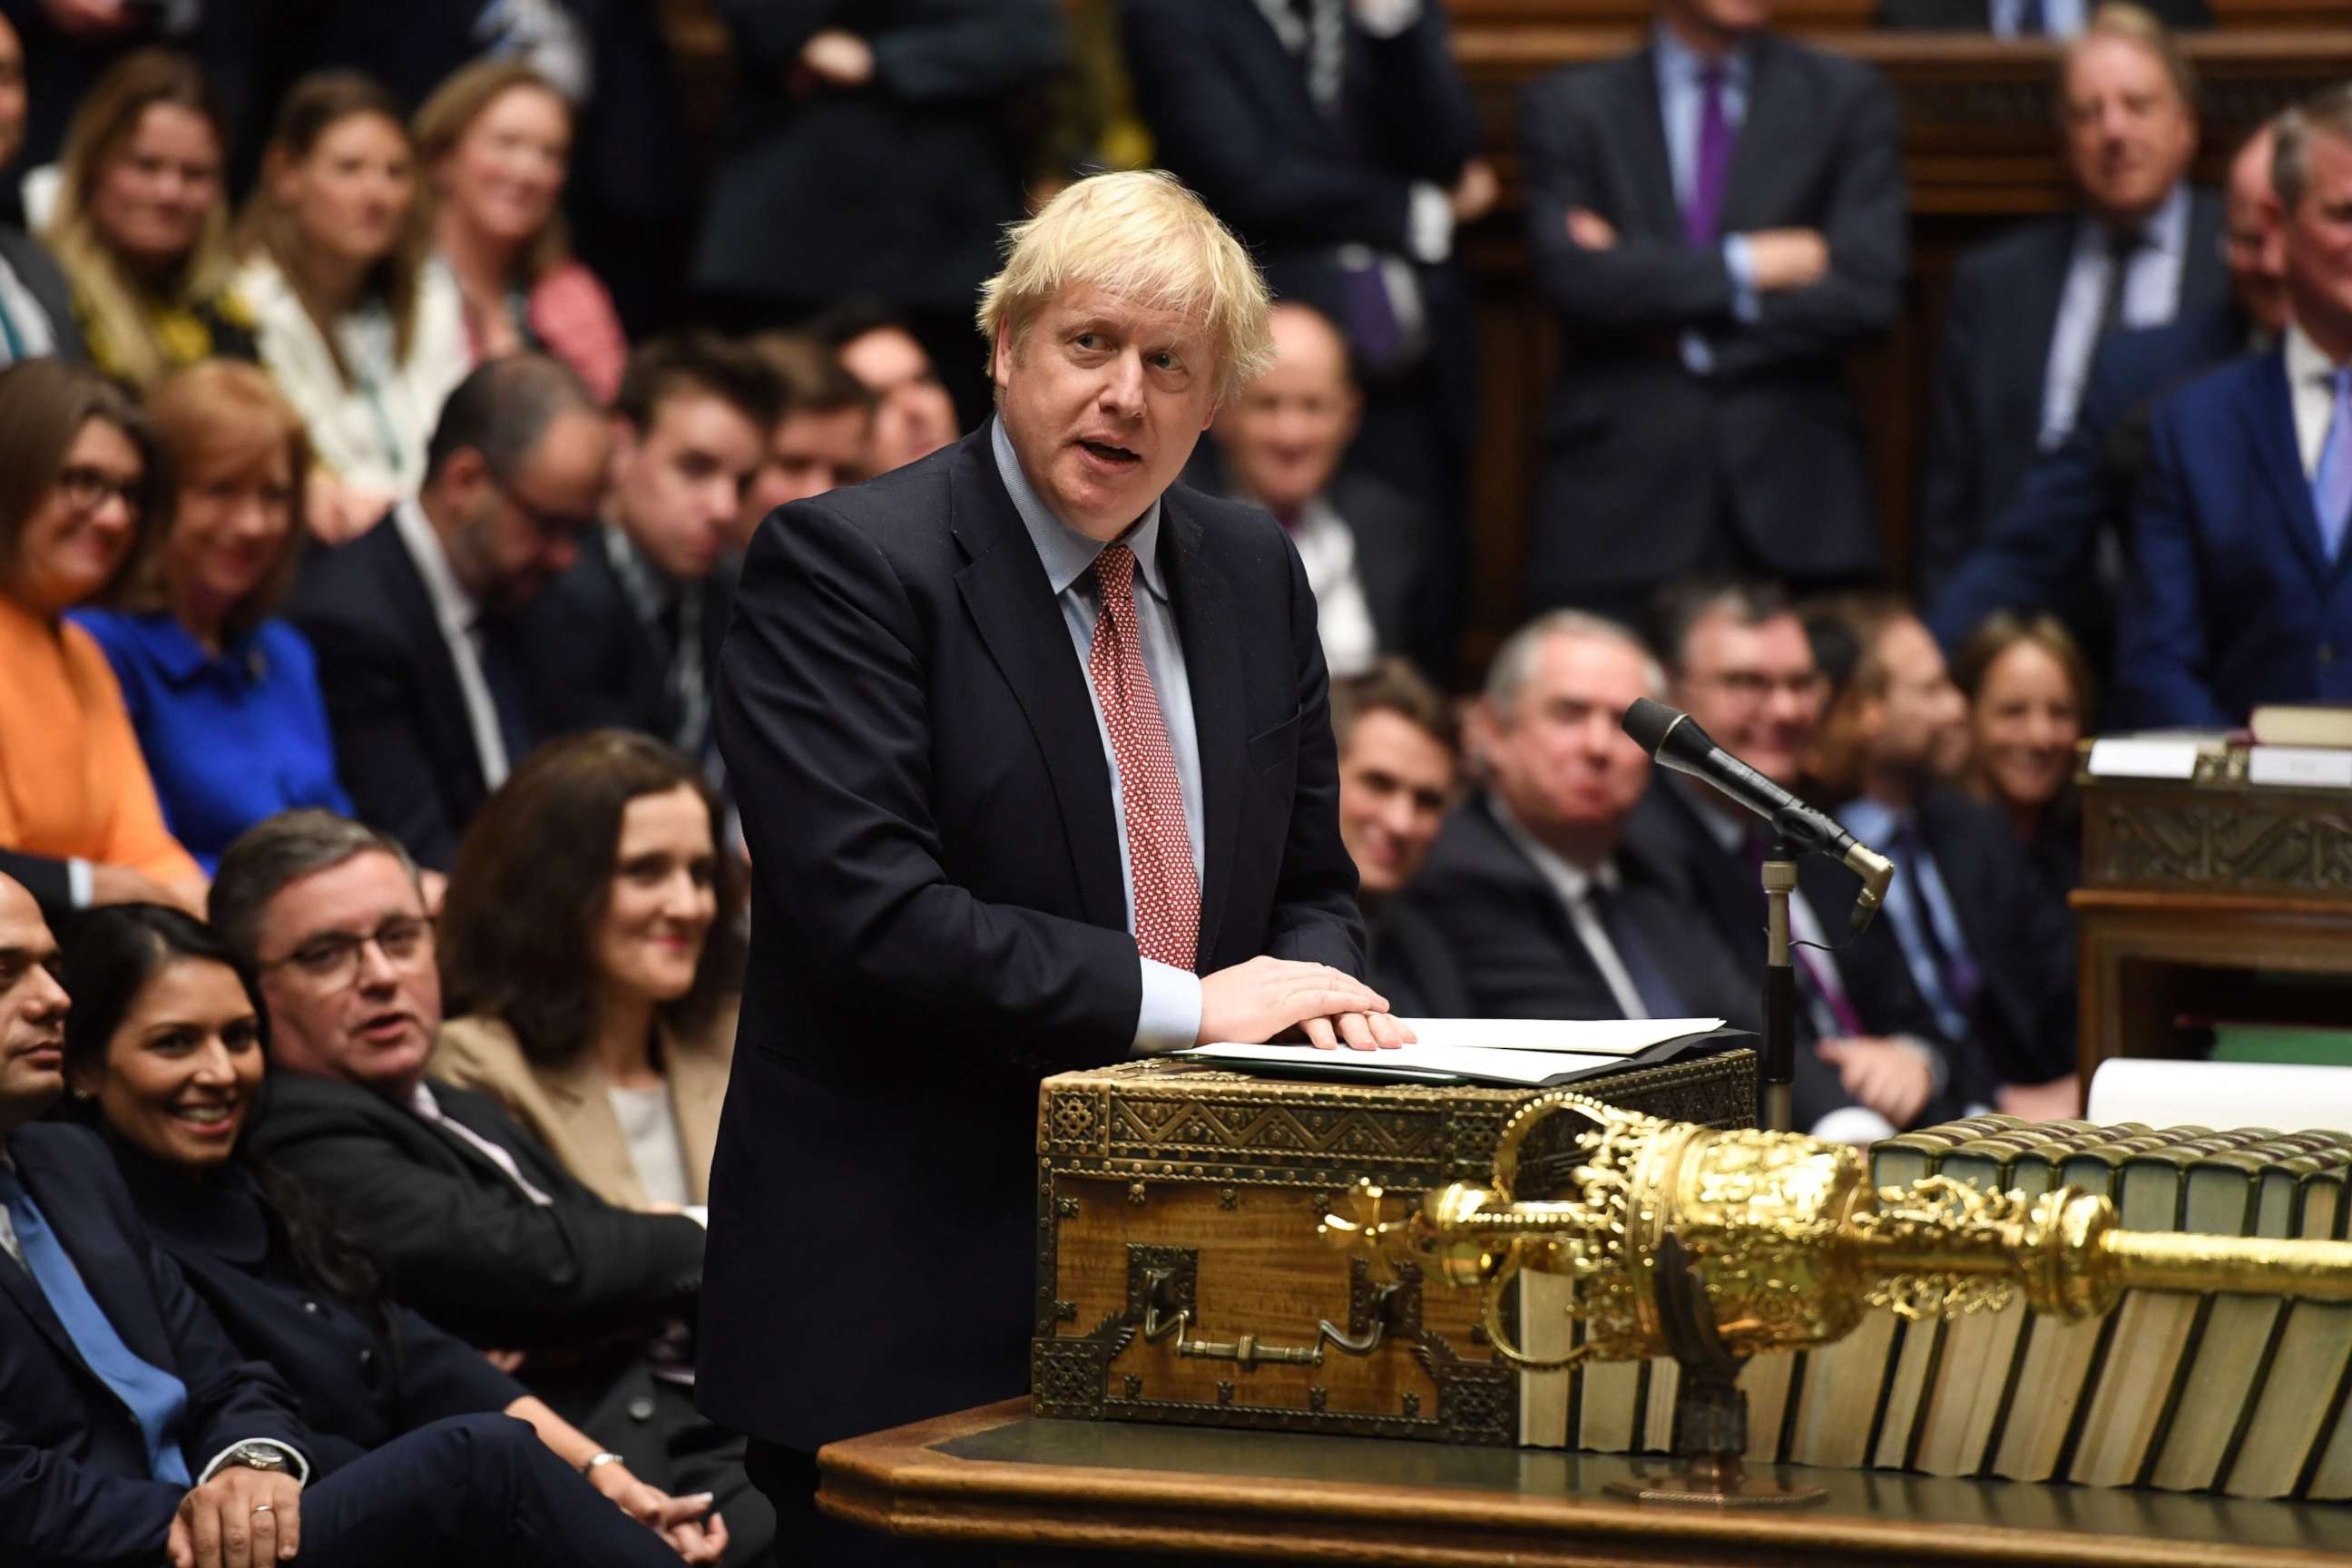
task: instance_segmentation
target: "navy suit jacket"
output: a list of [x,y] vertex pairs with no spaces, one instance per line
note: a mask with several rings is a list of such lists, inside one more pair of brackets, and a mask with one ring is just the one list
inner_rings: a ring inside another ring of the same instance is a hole
[[[119,1397],[89,1368],[27,1269],[0,1255],[0,1561],[47,1568],[152,1568],[163,1560],[165,1538],[184,1489],[152,1479],[142,1432]],[[192,1473],[237,1440],[270,1437],[304,1452],[322,1474],[329,1461],[297,1415],[294,1396],[267,1364],[245,1360],[170,1259],[149,1239],[112,1161],[95,1135],[82,1129],[37,1123],[19,1130],[6,1143],[22,1182],[72,1259],[91,1294],[128,1348],[148,1363],[179,1377],[188,1392],[181,1444]]]
[[2119,618],[2118,674],[2128,721],[2144,725],[2242,726],[2259,702],[2352,702],[2352,550],[2327,560],[2296,442],[2282,350],[2240,359],[2191,383],[2157,407],[2135,520],[2134,559]]
[[[2032,221],[1966,252],[1956,266],[1938,348],[1916,528],[1914,569],[1922,596],[1933,598],[2013,497],[2038,452],[2049,354],[2076,240],[2078,214]],[[2227,303],[2227,277],[2220,254],[2221,203],[2217,193],[2197,188],[2192,193],[2175,321],[2192,318]]]
[[[957,445],[878,479],[783,508],[764,521],[748,553],[717,689],[719,742],[740,796],[754,875],[750,975],[715,1162],[698,1367],[701,1407],[723,1424],[796,1448],[1020,1392],[1033,1325],[1037,1080],[1044,1074],[1127,1057],[1140,1008],[1139,964],[1128,921],[1108,764],[1084,671],[1038,554],[997,470],[986,426]],[[1192,693],[1203,802],[1198,968],[1204,974],[1265,952],[1360,972],[1363,939],[1353,866],[1337,831],[1337,769],[1311,593],[1287,537],[1264,514],[1177,486],[1163,496],[1160,549]],[[810,1258],[854,1259],[855,1282],[813,1287]],[[941,1331],[941,1292],[951,1281],[955,1330]]]
[[[421,865],[446,870],[465,828],[487,795],[480,761],[454,661],[423,578],[389,517],[350,542],[307,554],[284,612],[313,646],[338,764],[359,818],[397,837]],[[528,650],[511,625],[487,622],[488,635],[512,639],[514,667],[526,689],[526,718],[533,733],[552,733],[545,699],[530,685]]]
[[[1551,400],[1528,592],[1535,604],[1608,601],[1694,569],[1727,518],[1746,552],[1770,574],[1813,581],[1874,576],[1880,566],[1879,531],[1845,353],[1894,324],[1907,262],[1906,195],[1892,90],[1875,68],[1766,33],[1752,40],[1748,105],[1732,156],[1720,218],[1724,234],[1799,226],[1821,231],[1832,253],[1829,275],[1808,288],[1761,294],[1754,323],[1734,315],[1735,286],[1719,247],[1687,245],[1675,190],[1652,50],[1549,73],[1525,90],[1519,126],[1536,281],[1567,336]],[[1567,234],[1568,213],[1591,209],[1616,228],[1613,247],[1588,250]],[[1679,354],[1684,331],[1702,332],[1714,354],[1711,374],[1694,375]]]
[[1992,518],[1983,538],[1945,584],[1929,612],[1928,626],[1949,655],[1986,617],[1999,609],[2047,610],[2063,616],[2094,658],[2107,648],[2113,635],[2110,585],[2098,581],[2099,539],[2111,529],[2120,542],[2128,536],[2134,489],[2147,454],[2149,416],[2155,401],[2193,376],[2246,350],[2251,328],[2242,311],[2231,301],[2158,327],[2116,333],[2098,347],[2074,426],[2066,441],[2027,470],[2015,498]]
[[147,1226],[242,1351],[273,1366],[299,1391],[300,1409],[330,1462],[346,1462],[430,1422],[456,1415],[501,1412],[527,1392],[522,1385],[490,1364],[480,1352],[404,1307],[387,1301],[378,1322],[305,1279],[293,1256],[284,1222],[268,1205],[250,1170],[236,1163],[199,1182],[124,1146],[114,1154]]

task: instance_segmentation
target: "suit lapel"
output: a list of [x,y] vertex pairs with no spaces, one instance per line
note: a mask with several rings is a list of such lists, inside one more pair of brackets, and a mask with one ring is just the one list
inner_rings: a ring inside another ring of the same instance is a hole
[[421,678],[418,697],[438,738],[437,750],[446,755],[461,754],[473,760],[473,789],[487,794],[482,763],[454,659],[442,632],[438,611],[405,542],[388,519],[351,548],[381,539],[383,558],[374,574],[387,597],[394,601],[394,620],[412,647],[414,667]]
[[646,1200],[627,1142],[605,1086],[602,1068],[588,1052],[542,1074],[551,1106],[561,1120],[564,1136],[572,1145],[576,1171],[595,1173],[608,1182],[621,1207],[642,1208]]
[[2265,356],[2251,380],[2252,395],[2238,403],[2240,417],[2254,447],[2256,466],[2272,487],[2287,525],[2292,543],[2315,578],[2324,581],[2332,574],[2297,441],[2292,397],[2286,376],[2284,350],[2275,350]]
[[[19,1147],[11,1150],[20,1178],[50,1231],[70,1258],[84,1285],[126,1346],[168,1371],[168,1358],[156,1362],[154,1349],[141,1347],[140,1317],[152,1321],[153,1306],[121,1298],[117,1289],[127,1270],[136,1271],[137,1261],[115,1243],[120,1230],[112,1217],[83,1201],[88,1179],[79,1173],[52,1168],[44,1151]],[[97,1379],[27,1266],[0,1257],[0,1285],[68,1363]],[[144,1274],[138,1276],[143,1296]]]
[[2192,188],[2186,233],[2187,245],[2175,321],[2200,315],[2228,302],[2230,296],[2221,245],[2222,216],[2220,195],[2210,189]]
[[1684,228],[1664,126],[1663,109],[1657,87],[1657,60],[1654,47],[1644,47],[1621,65],[1620,91],[1624,104],[1616,122],[1617,140],[1630,168],[1629,201],[1639,205],[1643,219],[1639,230],[1659,237],[1680,238]]
[[956,576],[959,591],[986,647],[1024,711],[1052,784],[1086,920],[1094,924],[1121,930],[1128,922],[1110,781],[1089,691],[1042,563],[996,469],[985,424],[959,451],[950,478],[951,531],[970,562]]
[[1181,489],[1172,488],[1163,498],[1160,556],[1169,583],[1187,668],[1202,790],[1203,872],[1196,961],[1204,963],[1216,947],[1238,830],[1242,796],[1246,784],[1244,719],[1236,695],[1247,686],[1237,643],[1237,626],[1230,589],[1219,567],[1205,552],[1201,527]]
[[1789,150],[1808,142],[1808,105],[1790,100],[1798,86],[1777,65],[1779,56],[1769,35],[1761,35],[1747,49],[1746,101],[1726,178],[1717,227],[1723,235],[1738,234],[1756,226],[1749,214],[1780,210],[1772,180],[1790,168]]

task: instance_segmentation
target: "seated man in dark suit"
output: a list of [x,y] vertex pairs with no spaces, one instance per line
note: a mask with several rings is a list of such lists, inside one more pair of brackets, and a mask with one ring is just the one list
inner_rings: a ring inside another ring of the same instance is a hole
[[1902,600],[1890,595],[1856,595],[1808,612],[1837,622],[1854,656],[1825,717],[1815,755],[1822,788],[1846,829],[1895,861],[1896,872],[1877,921],[1841,953],[1841,966],[1855,988],[1885,994],[1913,986],[1942,1038],[1956,1044],[1955,1066],[1970,1097],[2032,1119],[2074,1115],[2079,1108],[2075,1075],[2075,941],[2071,911],[2034,871],[2008,821],[1952,785],[1968,757],[1966,705],[1933,639]]
[[773,1543],[774,1518],[743,1479],[740,1445],[725,1442],[691,1407],[692,1363],[678,1327],[691,1314],[700,1279],[705,1229],[695,1214],[623,1211],[589,1192],[494,1101],[423,1075],[442,1018],[434,944],[413,865],[385,835],[320,810],[285,813],[248,830],[224,857],[211,891],[213,921],[230,948],[259,972],[271,1039],[270,1104],[246,1136],[251,1151],[311,1183],[384,1267],[388,1289],[440,1326],[478,1346],[525,1352],[519,1375],[557,1413],[623,1456],[634,1474],[674,1496],[713,1491],[732,1539],[728,1563],[751,1561]]
[[2194,71],[2158,22],[2133,5],[2102,5],[2063,57],[2057,93],[2064,155],[2084,202],[2081,211],[2032,221],[1964,254],[1956,267],[1937,355],[1917,513],[1916,574],[1920,594],[1932,598],[2012,498],[2037,455],[2054,450],[2073,429],[2097,344],[2119,329],[2153,327],[2201,314],[2225,301],[2221,204],[2215,194],[2185,183],[2199,143]]
[[2147,454],[2149,414],[2158,400],[2205,369],[2274,342],[2288,315],[2281,225],[2271,186],[2273,132],[2267,123],[2251,134],[2233,159],[2224,190],[2225,255],[2231,296],[2221,303],[2160,327],[2115,332],[2099,345],[2073,429],[2057,449],[2039,458],[2026,473],[2015,499],[1991,520],[1983,540],[1942,587],[1926,619],[1949,658],[1995,610],[2058,614],[2103,669],[2112,655],[2115,613],[2137,475]]
[[[1842,867],[1820,856],[1799,859],[1800,884],[1791,899],[1791,927],[1801,945],[1792,954],[1800,991],[1797,1048],[1830,1063],[1856,1105],[1836,1110],[1811,1129],[1817,1136],[1862,1142],[1964,1110],[1966,1073],[1955,1074],[1950,1048],[1910,989],[1868,986],[1869,973],[1849,974],[1832,947],[1843,942],[1858,883]],[[1669,679],[1669,698],[1723,747],[1786,789],[1801,792],[1803,769],[1816,735],[1826,686],[1804,628],[1782,592],[1767,584],[1698,580],[1661,595],[1656,628]],[[1654,863],[1679,870],[1685,906],[1707,922],[1748,992],[1760,995],[1765,980],[1767,911],[1760,874],[1772,837],[1766,822],[1703,782],[1658,767],[1625,829],[1626,840]]]
[[490,361],[472,372],[448,397],[431,441],[421,493],[353,542],[308,557],[285,610],[314,647],[341,776],[362,819],[396,837],[422,865],[445,870],[470,816],[535,742],[552,732],[547,698],[535,683],[517,612],[575,559],[604,496],[610,441],[605,418],[569,368],[544,355],[520,355]]
[[2127,719],[2139,724],[2236,727],[2262,702],[2347,702],[2352,694],[2352,578],[2343,571],[2343,542],[2352,508],[2352,257],[2344,216],[2352,204],[2352,89],[2334,89],[2305,105],[2278,128],[2274,167],[2292,319],[2276,351],[2234,362],[2189,384],[2156,408],[2135,519],[2132,569],[2121,605],[2118,672]]
[[240,1360],[226,1331],[145,1232],[106,1148],[87,1130],[35,1121],[63,1093],[63,1026],[69,1002],[54,977],[58,949],[28,893],[0,877],[0,1561],[46,1568],[101,1568],[169,1561],[176,1568],[257,1568],[289,1556],[320,1567],[397,1561],[479,1565],[676,1564],[661,1540],[601,1499],[521,1422],[497,1415],[435,1422],[330,1474],[291,1393],[267,1364]]
[[[1895,30],[1977,31],[2010,39],[2072,37],[2083,30],[2095,0],[1882,0],[1877,19],[1879,26]],[[2208,0],[2137,0],[2145,10],[2171,28],[2210,27],[2213,19]]]
[[1196,468],[1224,495],[1268,511],[1288,531],[1316,596],[1318,628],[1328,665],[1335,679],[1365,674],[1383,652],[1429,657],[1433,637],[1424,520],[1412,500],[1371,475],[1341,466],[1360,423],[1362,401],[1345,340],[1331,321],[1310,305],[1282,303],[1272,309],[1275,363],[1219,413]]
[[612,480],[600,525],[583,542],[578,559],[522,612],[523,631],[557,726],[564,731],[616,726],[656,735],[690,757],[700,758],[709,747],[711,685],[731,599],[730,548],[748,485],[761,464],[781,398],[774,374],[757,353],[705,331],[655,338],[632,353],[615,400]]
[[1396,896],[1418,874],[1456,795],[1459,769],[1457,728],[1448,701],[1405,661],[1391,657],[1365,675],[1332,683],[1332,725],[1339,762],[1340,834],[1359,873],[1358,901],[1367,922],[1366,979],[1402,1016],[1470,1016],[1470,1000],[1461,966],[1446,934]]
[[[1651,776],[1650,759],[1619,727],[1622,712],[1636,698],[1664,696],[1664,676],[1638,637],[1619,625],[1581,612],[1555,611],[1519,629],[1496,654],[1469,733],[1486,781],[1450,817],[1419,877],[1399,896],[1406,906],[1444,932],[1463,963],[1472,1016],[1540,1018],[1722,1017],[1738,1027],[1760,1027],[1760,997],[1706,923],[1693,919],[1679,869],[1640,855],[1622,832]],[[1801,1052],[1796,1084],[1798,1125],[1811,1129],[1850,1100],[1830,1065]]]
[[[18,225],[0,220],[0,365],[52,353],[78,361],[86,358],[79,328],[72,312],[69,285],[58,265],[40,243]],[[19,36],[7,16],[0,14],[0,171],[8,168],[24,144],[28,104],[26,55]],[[13,208],[13,201],[0,201],[0,212]]]
[[1526,90],[1520,124],[1536,279],[1567,336],[1551,405],[1528,585],[1534,605],[1570,603],[1634,617],[1658,584],[1701,571],[1736,570],[1820,587],[1876,576],[1880,535],[1845,354],[1895,322],[1906,261],[1906,199],[1893,94],[1875,68],[1778,37],[1764,26],[1772,5],[1749,0],[1659,0],[1649,46],[1632,57],[1552,72]]

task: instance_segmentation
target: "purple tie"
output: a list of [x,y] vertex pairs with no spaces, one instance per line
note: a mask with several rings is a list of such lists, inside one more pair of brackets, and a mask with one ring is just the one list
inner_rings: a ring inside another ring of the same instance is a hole
[[1699,71],[1702,98],[1696,154],[1688,200],[1684,212],[1685,239],[1694,247],[1712,246],[1716,241],[1726,180],[1733,145],[1733,132],[1726,115],[1723,94],[1724,72],[1720,65],[1707,65]]

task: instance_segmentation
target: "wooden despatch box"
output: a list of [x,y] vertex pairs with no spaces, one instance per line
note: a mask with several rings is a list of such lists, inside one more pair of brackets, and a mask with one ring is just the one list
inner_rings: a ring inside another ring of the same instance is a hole
[[[1495,1141],[1513,1111],[1542,1090],[1519,1088],[1328,1082],[1255,1077],[1161,1059],[1056,1075],[1040,1085],[1037,1279],[1032,1373],[1034,1409],[1040,1415],[1307,1431],[1507,1446],[1520,1440],[1521,1373],[1496,1361],[1477,1321],[1479,1292],[1423,1283],[1409,1266],[1393,1283],[1317,1237],[1318,1220],[1363,1179],[1412,1201],[1451,1181],[1490,1178]],[[1578,1090],[1648,1114],[1721,1127],[1753,1124],[1756,1055],[1740,1048],[1578,1084]],[[1552,1119],[1560,1139],[1522,1151],[1520,1192],[1533,1197],[1566,1185],[1570,1117]]]

